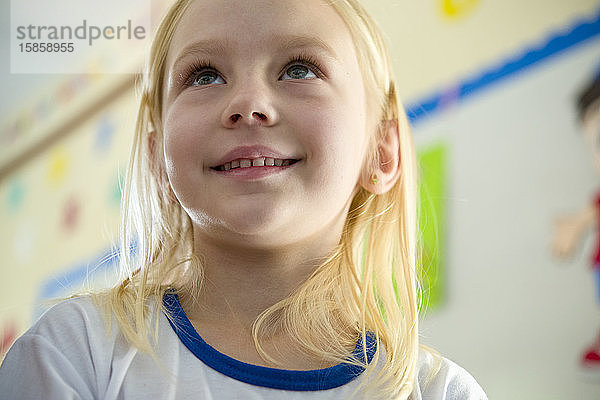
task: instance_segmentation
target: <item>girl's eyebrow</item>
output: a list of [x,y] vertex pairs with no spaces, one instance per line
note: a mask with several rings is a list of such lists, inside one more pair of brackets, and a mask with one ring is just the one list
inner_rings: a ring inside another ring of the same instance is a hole
[[283,36],[279,36],[277,40],[281,40],[280,50],[290,50],[298,48],[318,48],[328,54],[331,58],[337,59],[337,55],[332,47],[320,38],[315,36],[287,35]]
[[223,55],[226,51],[226,47],[219,40],[208,39],[194,42],[184,47],[175,60],[173,64],[172,70],[177,70],[178,65],[183,62],[183,60],[189,56],[189,55],[201,53],[208,55]]
[[[287,35],[276,35],[274,41],[282,43],[277,46],[279,51],[287,51],[300,48],[316,48],[326,53],[326,55],[335,60],[339,59],[331,46],[321,39],[315,36]],[[230,42],[212,39],[207,39],[194,42],[183,48],[176,58],[173,64],[172,70],[176,70],[181,62],[190,55],[201,53],[210,56],[223,56],[227,51],[227,49],[232,47]]]

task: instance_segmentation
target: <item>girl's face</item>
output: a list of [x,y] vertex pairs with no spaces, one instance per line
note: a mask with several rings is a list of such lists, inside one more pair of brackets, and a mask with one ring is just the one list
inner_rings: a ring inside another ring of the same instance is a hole
[[168,178],[179,201],[193,221],[195,233],[237,243],[277,246],[317,237],[337,242],[352,197],[356,189],[368,143],[365,90],[351,37],[343,21],[333,9],[319,0],[298,1],[286,0],[212,0],[192,2],[176,29],[167,58],[163,102],[164,156]]

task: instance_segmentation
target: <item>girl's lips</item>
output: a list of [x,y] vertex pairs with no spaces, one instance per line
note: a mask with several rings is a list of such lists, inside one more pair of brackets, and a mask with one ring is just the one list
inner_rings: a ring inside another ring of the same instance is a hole
[[252,180],[274,175],[278,174],[296,166],[300,161],[300,160],[292,164],[284,166],[256,166],[232,169],[225,171],[219,171],[212,169],[210,170],[219,176],[235,179],[244,180]]
[[296,157],[276,151],[268,147],[260,145],[253,145],[251,146],[240,146],[230,151],[221,157],[211,168],[214,169],[227,163],[229,163],[235,160],[263,158],[282,159],[297,159],[300,157]]

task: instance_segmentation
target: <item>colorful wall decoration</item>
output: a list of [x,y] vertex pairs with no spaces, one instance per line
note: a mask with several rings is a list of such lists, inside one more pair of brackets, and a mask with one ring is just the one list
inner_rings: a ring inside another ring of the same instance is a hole
[[445,215],[445,200],[448,196],[446,188],[447,171],[446,154],[446,144],[442,142],[433,144],[421,149],[419,153],[419,160],[421,181],[419,194],[420,198],[420,207],[419,224],[422,237],[420,266],[421,274],[422,312],[433,310],[442,304],[444,294],[445,264],[445,235],[444,228],[446,224]]
[[0,183],[0,218],[2,222],[0,248],[2,255],[2,273],[0,301],[3,306],[0,312],[0,321],[9,320],[22,331],[43,308],[42,300],[69,295],[72,290],[110,284],[115,271],[106,252],[117,242],[120,207],[120,185],[129,151],[136,111],[132,84],[109,102],[92,105],[97,111],[72,127],[72,131],[43,152],[31,159]]

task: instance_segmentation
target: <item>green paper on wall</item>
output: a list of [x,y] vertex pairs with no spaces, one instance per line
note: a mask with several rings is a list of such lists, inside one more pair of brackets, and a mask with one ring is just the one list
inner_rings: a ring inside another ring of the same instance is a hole
[[446,144],[438,143],[425,148],[419,149],[418,154],[420,173],[420,211],[419,222],[421,237],[421,258],[420,263],[421,269],[420,273],[422,301],[422,311],[426,312],[437,308],[443,302],[444,275],[443,270],[444,264],[443,260],[444,250],[443,229],[445,225],[445,211],[444,207],[446,175],[445,170]]

